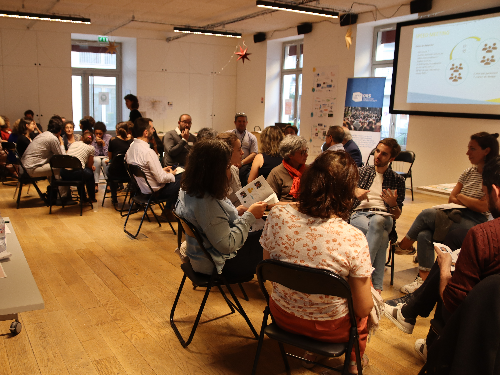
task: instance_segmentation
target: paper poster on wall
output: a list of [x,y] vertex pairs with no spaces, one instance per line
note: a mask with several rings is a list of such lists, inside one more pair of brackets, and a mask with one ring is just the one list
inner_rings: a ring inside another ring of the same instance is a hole
[[382,109],[384,96],[385,78],[349,78],[347,84],[344,114],[344,125],[349,128],[354,141],[360,149],[360,150],[365,161],[372,149],[376,146],[380,139]]
[[101,92],[98,94],[99,104],[100,105],[109,105],[109,93],[107,92]]
[[330,67],[321,67],[313,68],[314,77],[312,90],[313,96],[313,107],[311,113],[311,117],[316,119],[323,118],[333,118],[336,103],[338,71],[338,66],[332,66]]
[[309,153],[311,156],[315,157],[321,153],[321,145],[325,142],[327,130],[328,131],[328,124],[318,123],[312,125],[311,130]]
[[290,115],[292,114],[293,104],[294,99],[285,99],[285,115]]
[[165,97],[158,97],[142,96],[138,98],[139,100],[141,111],[145,111],[147,113],[148,117],[156,121],[167,118],[167,101]]

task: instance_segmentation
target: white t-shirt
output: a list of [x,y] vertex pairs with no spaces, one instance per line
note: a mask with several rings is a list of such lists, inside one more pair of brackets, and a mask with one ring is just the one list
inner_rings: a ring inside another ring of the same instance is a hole
[[[373,269],[371,263],[367,241],[363,233],[339,218],[321,219],[308,216],[297,211],[290,205],[273,207],[268,217],[260,239],[260,243],[273,259],[305,266],[330,270],[347,279],[347,277],[370,277]],[[335,320],[348,314],[348,308],[345,299],[331,296],[303,294],[273,283],[272,300],[285,311],[303,319],[312,320]]]
[[69,145],[68,149],[67,154],[68,155],[74,156],[78,158],[82,164],[82,167],[85,168],[87,163],[90,156],[95,154],[94,153],[95,149],[92,145],[86,144],[82,141],[77,141]]
[[370,192],[367,195],[369,200],[363,200],[357,208],[356,206],[356,210],[376,208],[386,211],[387,209],[381,196],[382,192],[383,174],[376,172],[376,174],[372,184],[369,189]]

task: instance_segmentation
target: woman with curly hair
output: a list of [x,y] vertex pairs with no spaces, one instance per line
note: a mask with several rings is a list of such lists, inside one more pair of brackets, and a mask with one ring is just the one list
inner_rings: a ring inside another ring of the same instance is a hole
[[264,129],[260,135],[262,153],[257,154],[254,159],[252,165],[248,180],[248,184],[261,175],[267,178],[272,169],[276,167],[282,163],[283,159],[280,154],[279,146],[284,137],[283,133],[279,127],[275,126],[271,126]]

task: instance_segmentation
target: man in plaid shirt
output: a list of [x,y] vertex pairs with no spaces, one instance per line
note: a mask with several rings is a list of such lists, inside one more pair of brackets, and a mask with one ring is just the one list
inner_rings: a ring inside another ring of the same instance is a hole
[[375,150],[373,166],[367,165],[359,169],[360,177],[356,191],[357,199],[354,203],[350,223],[364,233],[368,243],[372,265],[375,269],[372,275],[373,287],[380,292],[383,287],[383,280],[387,249],[389,242],[389,235],[393,226],[393,220],[398,219],[401,214],[405,193],[405,180],[389,167],[390,163],[394,160],[402,149],[394,138],[385,138],[379,142]]

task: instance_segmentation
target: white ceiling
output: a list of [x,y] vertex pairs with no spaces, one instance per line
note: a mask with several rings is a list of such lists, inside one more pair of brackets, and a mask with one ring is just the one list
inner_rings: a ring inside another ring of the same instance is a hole
[[[160,31],[172,36],[173,26],[184,26],[201,27],[214,24],[222,24],[229,23],[224,27],[217,28],[243,33],[266,32],[294,27],[303,22],[314,22],[325,21],[339,23],[338,19],[325,18],[282,11],[274,11],[263,8],[257,8],[255,0],[147,0],[143,1],[119,0],[0,0],[0,9],[5,10],[80,16],[90,18],[94,29],[98,28],[101,34],[122,29],[129,31],[135,29]],[[370,4],[364,3],[354,3],[349,0],[325,0],[309,2],[309,4],[343,12],[351,9],[356,13],[372,12],[377,8],[381,10],[400,5],[403,0],[370,0]],[[243,17],[248,19],[238,20]]]

